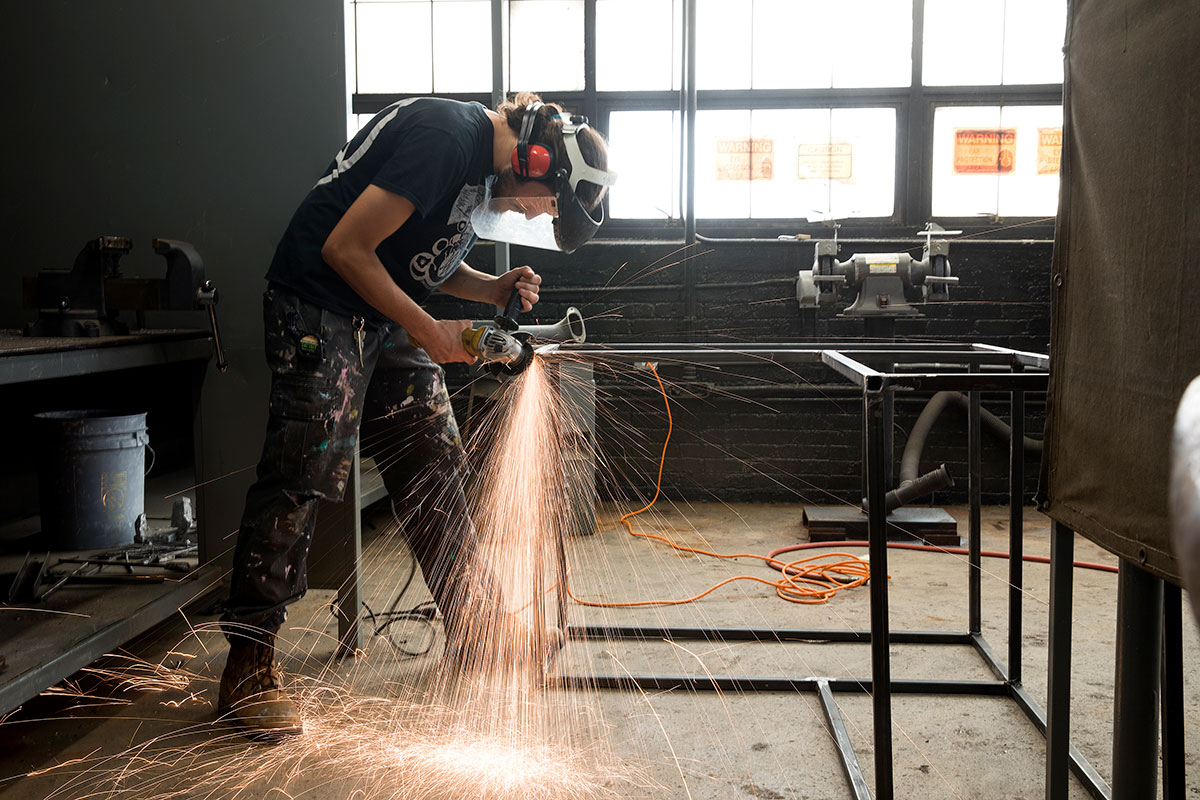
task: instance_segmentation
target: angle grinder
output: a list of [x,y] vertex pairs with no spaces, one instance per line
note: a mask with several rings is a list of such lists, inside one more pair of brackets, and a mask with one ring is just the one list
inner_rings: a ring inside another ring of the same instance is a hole
[[[530,336],[519,332],[516,318],[520,311],[521,299],[518,289],[514,288],[503,312],[495,317],[494,322],[463,330],[461,335],[464,349],[479,360],[495,375],[515,375],[525,370],[533,360],[534,351],[529,341]],[[418,348],[422,345],[410,336],[410,342]]]
[[528,367],[532,360],[534,353],[526,335],[511,333],[501,329],[497,325],[487,324],[479,327],[463,330],[462,335],[463,348],[476,357],[494,373],[512,375],[518,374]]

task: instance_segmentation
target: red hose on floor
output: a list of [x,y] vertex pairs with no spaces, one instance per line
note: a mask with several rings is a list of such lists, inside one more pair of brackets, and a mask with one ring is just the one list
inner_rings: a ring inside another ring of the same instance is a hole
[[[768,555],[773,559],[782,554],[800,550],[827,548],[868,547],[869,542],[862,540],[849,540],[843,541],[802,543],[783,547],[771,551]],[[967,548],[955,547],[946,547],[900,542],[889,542],[886,547],[894,549],[937,552],[961,555],[969,555]],[[1090,562],[1074,561],[1074,567],[1113,573],[1118,573],[1118,567]],[[1037,563],[1049,564],[1051,560],[1047,556],[1024,555],[1022,560]],[[1009,559],[1010,553],[985,550],[981,552],[981,556]],[[777,569],[782,569],[783,561],[770,564]]]

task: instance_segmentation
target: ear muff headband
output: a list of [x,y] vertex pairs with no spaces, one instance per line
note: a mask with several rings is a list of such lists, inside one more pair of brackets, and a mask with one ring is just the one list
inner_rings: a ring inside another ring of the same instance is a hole
[[542,179],[553,171],[553,155],[545,146],[531,143],[538,110],[544,105],[540,102],[533,102],[526,107],[517,144],[511,155],[511,165],[516,176],[525,179]]

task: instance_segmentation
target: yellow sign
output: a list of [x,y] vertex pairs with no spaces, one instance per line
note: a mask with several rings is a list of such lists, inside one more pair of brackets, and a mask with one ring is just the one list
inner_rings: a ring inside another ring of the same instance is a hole
[[754,138],[718,138],[716,142],[716,179],[722,181],[773,180],[774,139]]
[[1038,143],[1036,167],[1038,175],[1058,174],[1060,170],[1062,139],[1062,127],[1054,127],[1052,128],[1038,128]]
[[1014,171],[1016,160],[1016,129],[1007,128],[1003,129],[955,129],[955,136],[953,158],[953,171],[957,174],[1006,174]]
[[801,180],[812,179],[837,180],[849,180],[852,176],[853,147],[850,142],[834,142],[799,144],[797,156],[797,178]]

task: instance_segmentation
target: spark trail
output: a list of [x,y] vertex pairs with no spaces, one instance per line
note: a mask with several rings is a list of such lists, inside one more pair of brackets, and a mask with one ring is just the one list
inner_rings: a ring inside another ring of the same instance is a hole
[[[331,796],[369,800],[603,800],[654,795],[636,769],[614,756],[604,736],[605,723],[591,693],[547,691],[544,675],[559,644],[558,617],[549,617],[560,538],[571,530],[570,471],[575,468],[562,443],[572,435],[553,383],[553,373],[539,357],[523,375],[505,384],[470,443],[479,466],[471,510],[479,540],[471,562],[456,565],[464,576],[461,600],[468,612],[459,628],[448,632],[447,655],[432,653],[418,665],[365,655],[341,671],[326,665],[316,677],[292,677],[289,688],[303,718],[304,732],[267,748],[248,744],[240,732],[208,718],[139,743],[117,754],[96,756],[49,770],[62,782],[49,797],[78,800],[171,800],[220,798]],[[215,678],[200,673],[123,660],[92,671],[117,696],[132,692],[167,694],[160,707],[193,719],[203,712]],[[196,638],[220,637],[219,629],[214,625],[193,627]]]

